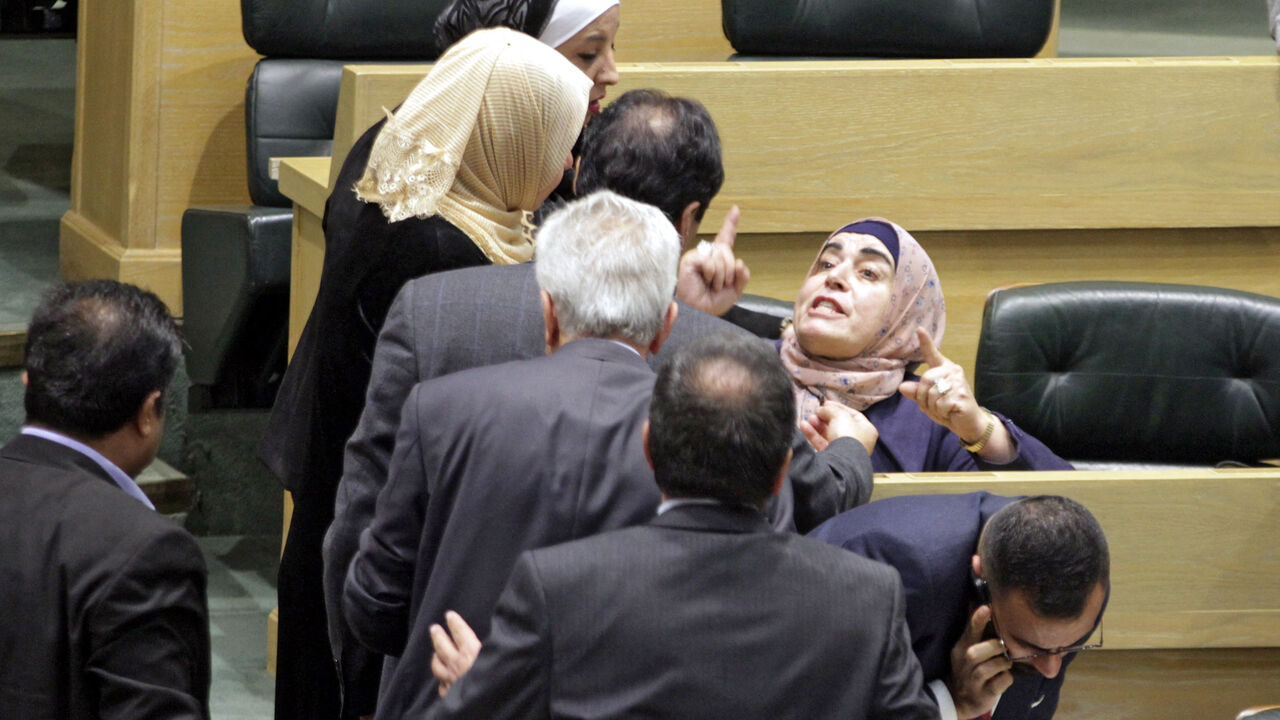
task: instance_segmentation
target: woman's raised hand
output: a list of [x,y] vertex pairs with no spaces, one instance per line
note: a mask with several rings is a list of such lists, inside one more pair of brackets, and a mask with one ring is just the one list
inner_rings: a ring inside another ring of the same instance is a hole
[[917,404],[930,419],[951,431],[966,445],[981,443],[982,447],[975,453],[990,462],[1001,463],[1011,461],[1016,454],[1016,449],[1005,425],[979,405],[961,367],[947,358],[940,352],[927,331],[922,328],[916,328],[924,361],[931,367],[916,381],[907,381],[900,384],[899,391]]
[[924,360],[931,367],[916,381],[905,381],[899,387],[900,392],[918,405],[931,420],[947,428],[964,440],[973,440],[981,437],[987,424],[986,414],[978,404],[960,366],[947,358],[940,352],[927,331],[918,327],[917,333]]

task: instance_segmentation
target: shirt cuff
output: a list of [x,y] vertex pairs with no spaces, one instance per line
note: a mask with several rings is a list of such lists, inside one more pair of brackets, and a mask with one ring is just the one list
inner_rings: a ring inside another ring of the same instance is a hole
[[941,718],[943,720],[958,720],[957,713],[953,700],[943,680],[936,679],[928,683],[927,687],[936,700]]

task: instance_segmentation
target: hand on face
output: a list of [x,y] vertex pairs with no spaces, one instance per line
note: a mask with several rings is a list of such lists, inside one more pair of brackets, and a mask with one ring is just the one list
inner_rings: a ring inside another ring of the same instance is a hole
[[975,610],[966,629],[953,647],[951,654],[951,672],[946,682],[959,718],[976,718],[992,710],[1000,696],[1014,682],[1011,672],[1012,664],[1004,655],[1004,647],[998,638],[984,639],[986,629],[991,621],[991,609],[989,605],[982,605]]
[[801,421],[800,428],[811,445],[818,451],[824,451],[829,444],[839,437],[852,437],[864,446],[868,454],[872,452],[878,439],[878,431],[870,421],[860,411],[835,402],[826,402],[817,408],[815,412]]
[[676,297],[693,307],[716,316],[723,315],[740,299],[750,278],[749,270],[743,261],[735,257],[734,248],[740,212],[736,205],[730,208],[714,241],[708,244],[710,250],[704,252],[702,244],[685,252],[680,259],[676,290]]
[[439,684],[438,691],[440,696],[444,697],[455,682],[471,668],[481,648],[481,644],[474,632],[458,613],[448,610],[445,618],[449,628],[448,632],[439,625],[431,625],[430,632],[434,650],[431,662],[432,671]]
[[941,354],[927,331],[918,327],[917,333],[924,360],[931,368],[921,375],[919,380],[903,382],[898,388],[901,393],[916,403],[931,420],[947,428],[965,441],[973,441],[983,437],[988,421],[987,415],[978,404],[962,368]]

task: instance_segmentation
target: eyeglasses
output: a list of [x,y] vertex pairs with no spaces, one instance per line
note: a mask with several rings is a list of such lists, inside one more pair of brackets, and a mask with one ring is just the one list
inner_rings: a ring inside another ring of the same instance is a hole
[[1087,642],[1093,634],[1092,630],[1081,642],[1074,645],[1052,649],[1038,649],[1034,652],[1024,655],[1014,656],[1010,653],[997,624],[993,603],[987,602],[991,612],[991,624],[1001,645],[1003,657],[1012,663],[1025,662],[1042,657],[1066,654],[1102,648],[1103,644],[1103,622],[1100,616],[1098,621],[1096,642]]

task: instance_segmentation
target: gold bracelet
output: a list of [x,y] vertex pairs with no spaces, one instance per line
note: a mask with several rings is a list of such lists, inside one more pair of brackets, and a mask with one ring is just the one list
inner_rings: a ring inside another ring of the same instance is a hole
[[986,414],[988,421],[981,438],[975,442],[969,443],[962,438],[959,438],[962,445],[965,450],[971,453],[978,453],[984,448],[991,438],[993,434],[996,422],[996,417],[989,411],[984,406],[981,410]]

